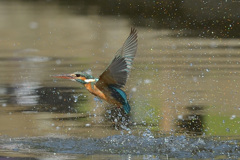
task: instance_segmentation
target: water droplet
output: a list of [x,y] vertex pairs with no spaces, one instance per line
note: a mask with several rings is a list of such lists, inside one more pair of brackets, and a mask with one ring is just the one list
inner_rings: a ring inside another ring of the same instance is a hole
[[132,92],[136,92],[137,91],[136,87],[133,87],[132,90]]
[[169,142],[169,140],[166,136],[166,138],[164,138],[164,142],[167,143]]
[[78,103],[78,97],[81,95],[73,95],[74,99],[75,104],[77,101]]
[[86,127],[90,127],[92,125],[90,124],[85,124]]
[[183,115],[178,115],[178,119],[183,119]]
[[230,120],[232,120],[236,118],[236,115],[232,115],[230,118]]
[[61,60],[59,59],[57,60],[56,61],[57,66],[58,65],[61,64]]
[[29,28],[32,29],[37,29],[38,27],[38,23],[33,21],[29,23]]
[[198,81],[198,78],[197,77],[193,77],[193,81],[196,82]]
[[152,83],[152,80],[148,79],[145,79],[144,82],[145,84],[149,84]]

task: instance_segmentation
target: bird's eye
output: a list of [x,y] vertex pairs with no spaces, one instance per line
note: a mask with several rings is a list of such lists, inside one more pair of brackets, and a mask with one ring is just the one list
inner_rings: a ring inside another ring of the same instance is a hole
[[76,77],[80,77],[80,74],[76,74],[75,73]]

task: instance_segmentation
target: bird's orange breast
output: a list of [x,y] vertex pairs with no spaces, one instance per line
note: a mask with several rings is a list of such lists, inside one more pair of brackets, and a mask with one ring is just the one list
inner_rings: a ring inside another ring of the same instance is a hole
[[121,105],[122,107],[122,104],[116,100],[116,99],[112,97],[110,92],[107,88],[102,90],[98,89],[95,85],[90,84],[92,83],[89,83],[85,84],[86,89],[91,93],[96,96],[108,102],[108,103],[116,105],[120,107]]

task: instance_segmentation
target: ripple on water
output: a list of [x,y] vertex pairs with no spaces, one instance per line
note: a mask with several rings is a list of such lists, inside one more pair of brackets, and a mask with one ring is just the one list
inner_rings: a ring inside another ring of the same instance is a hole
[[168,155],[168,157],[179,158],[213,158],[218,157],[223,155],[229,158],[236,158],[240,156],[240,149],[239,140],[219,141],[208,138],[191,138],[184,136],[173,136],[157,138],[149,137],[142,137],[131,135],[116,135],[98,139],[94,138],[90,138],[84,139],[73,137],[75,138],[55,137],[43,137],[27,138],[6,139],[6,137],[1,137],[0,142],[1,148],[5,150],[18,151],[27,151],[31,150],[38,153],[40,151],[44,153],[52,153],[85,154],[89,155],[102,154],[117,154],[128,155],[126,154],[135,155]]

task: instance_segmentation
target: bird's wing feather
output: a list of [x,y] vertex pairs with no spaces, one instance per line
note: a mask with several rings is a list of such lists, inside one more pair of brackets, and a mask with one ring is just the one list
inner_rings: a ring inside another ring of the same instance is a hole
[[127,39],[124,43],[122,47],[117,52],[115,57],[105,71],[100,75],[99,80],[96,84],[96,85],[98,88],[102,88],[109,85],[113,85],[119,88],[123,87],[126,83],[127,77],[132,65],[133,60],[136,54],[137,48],[137,33],[136,29],[132,28],[130,34]]

